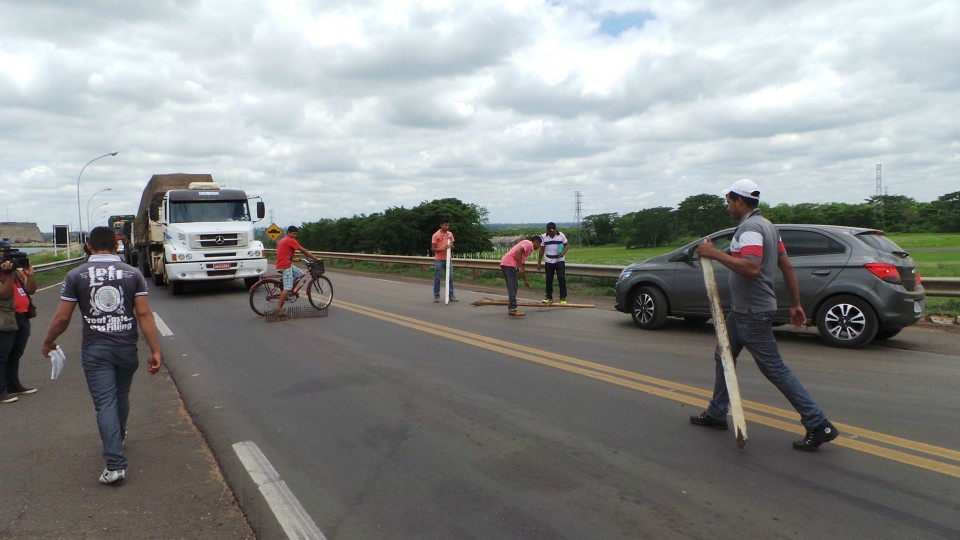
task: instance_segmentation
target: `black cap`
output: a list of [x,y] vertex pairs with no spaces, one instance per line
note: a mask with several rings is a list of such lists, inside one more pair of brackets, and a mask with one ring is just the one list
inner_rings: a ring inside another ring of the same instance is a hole
[[549,233],[549,231],[556,230],[556,225],[554,222],[550,222],[546,225],[546,229]]
[[292,225],[287,228],[287,233],[298,232],[299,230],[300,229],[296,226]]

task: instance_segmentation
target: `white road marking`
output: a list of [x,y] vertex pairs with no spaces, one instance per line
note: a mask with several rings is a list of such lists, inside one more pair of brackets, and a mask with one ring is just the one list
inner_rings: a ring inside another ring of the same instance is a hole
[[153,312],[157,328],[164,337],[173,335],[173,333],[168,326],[167,326],[156,312]]
[[258,487],[288,537],[292,539],[306,539],[325,540],[327,539],[304,509],[263,453],[253,441],[246,441],[233,444],[233,448],[254,482]]

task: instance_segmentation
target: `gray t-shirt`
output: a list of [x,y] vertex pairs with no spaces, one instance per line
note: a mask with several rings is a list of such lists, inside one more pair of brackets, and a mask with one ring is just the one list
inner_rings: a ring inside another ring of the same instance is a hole
[[89,256],[88,262],[69,272],[65,278],[61,292],[61,300],[78,303],[83,323],[82,336],[82,346],[115,346],[136,345],[138,339],[137,322],[134,306],[134,297],[148,294],[145,278],[138,270],[124,263],[115,255],[98,254]]
[[778,308],[774,288],[774,281],[779,253],[786,252],[776,227],[768,220],[760,215],[761,210],[757,209],[742,218],[730,245],[731,256],[761,259],[760,275],[756,278],[749,278],[732,271],[729,274],[732,310],[741,313],[753,312],[757,313],[774,311]]

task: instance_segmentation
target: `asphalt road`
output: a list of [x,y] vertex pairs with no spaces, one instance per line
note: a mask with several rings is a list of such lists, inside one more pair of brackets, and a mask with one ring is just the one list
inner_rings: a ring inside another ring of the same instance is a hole
[[[190,413],[206,438],[255,531],[264,539],[284,534],[258,485],[237,456],[236,443],[255,443],[314,525],[328,538],[697,538],[788,537],[958,538],[960,532],[960,410],[954,405],[960,374],[957,334],[911,327],[887,345],[852,351],[828,348],[811,332],[781,334],[780,345],[786,360],[841,431],[841,438],[812,454],[794,451],[789,444],[803,433],[795,413],[746,357],[738,370],[749,430],[747,448],[738,450],[732,434],[691,426],[686,417],[703,409],[713,384],[713,327],[673,322],[659,332],[642,332],[608,304],[592,309],[531,308],[523,319],[508,318],[504,307],[472,306],[471,301],[503,295],[499,289],[478,292],[468,284],[457,284],[458,304],[433,304],[429,282],[406,282],[331,271],[336,296],[328,317],[267,323],[252,313],[240,282],[172,298],[166,290],[152,291],[151,304],[173,334],[162,339],[166,361]],[[540,291],[525,291],[526,298],[537,299]]]

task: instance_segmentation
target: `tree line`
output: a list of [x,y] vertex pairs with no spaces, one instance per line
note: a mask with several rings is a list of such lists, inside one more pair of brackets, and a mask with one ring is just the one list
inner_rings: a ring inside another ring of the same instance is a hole
[[[774,223],[813,224],[826,224],[881,229],[887,232],[911,233],[916,232],[938,232],[947,233],[960,232],[960,191],[944,195],[931,202],[918,202],[909,197],[897,195],[873,196],[859,204],[838,203],[789,205],[784,203],[773,206],[760,202],[762,214]],[[726,208],[725,199],[716,195],[699,194],[687,198],[675,208],[657,207],[621,215],[617,213],[607,213],[588,216],[582,222],[582,242],[588,245],[620,243],[630,247],[653,247],[672,244],[681,239],[701,237],[718,230],[734,226]]]
[[[452,198],[446,198],[424,202],[414,208],[394,207],[379,213],[305,223],[300,227],[299,242],[308,249],[317,251],[430,256],[430,239],[442,219],[449,219],[456,239],[456,252],[461,255],[487,252],[493,249],[487,209]],[[675,207],[655,207],[625,214],[607,213],[588,216],[582,220],[580,231],[572,228],[564,231],[573,242],[589,245],[622,244],[628,247],[653,247],[673,244],[681,240],[699,237],[735,225],[727,212],[724,198],[710,194],[697,194],[685,199]],[[944,195],[927,204],[901,195],[874,196],[859,204],[837,203],[760,205],[763,214],[775,223],[803,223],[840,225],[882,229],[888,232],[960,232],[960,191]],[[541,233],[541,228],[537,227],[522,234]]]

